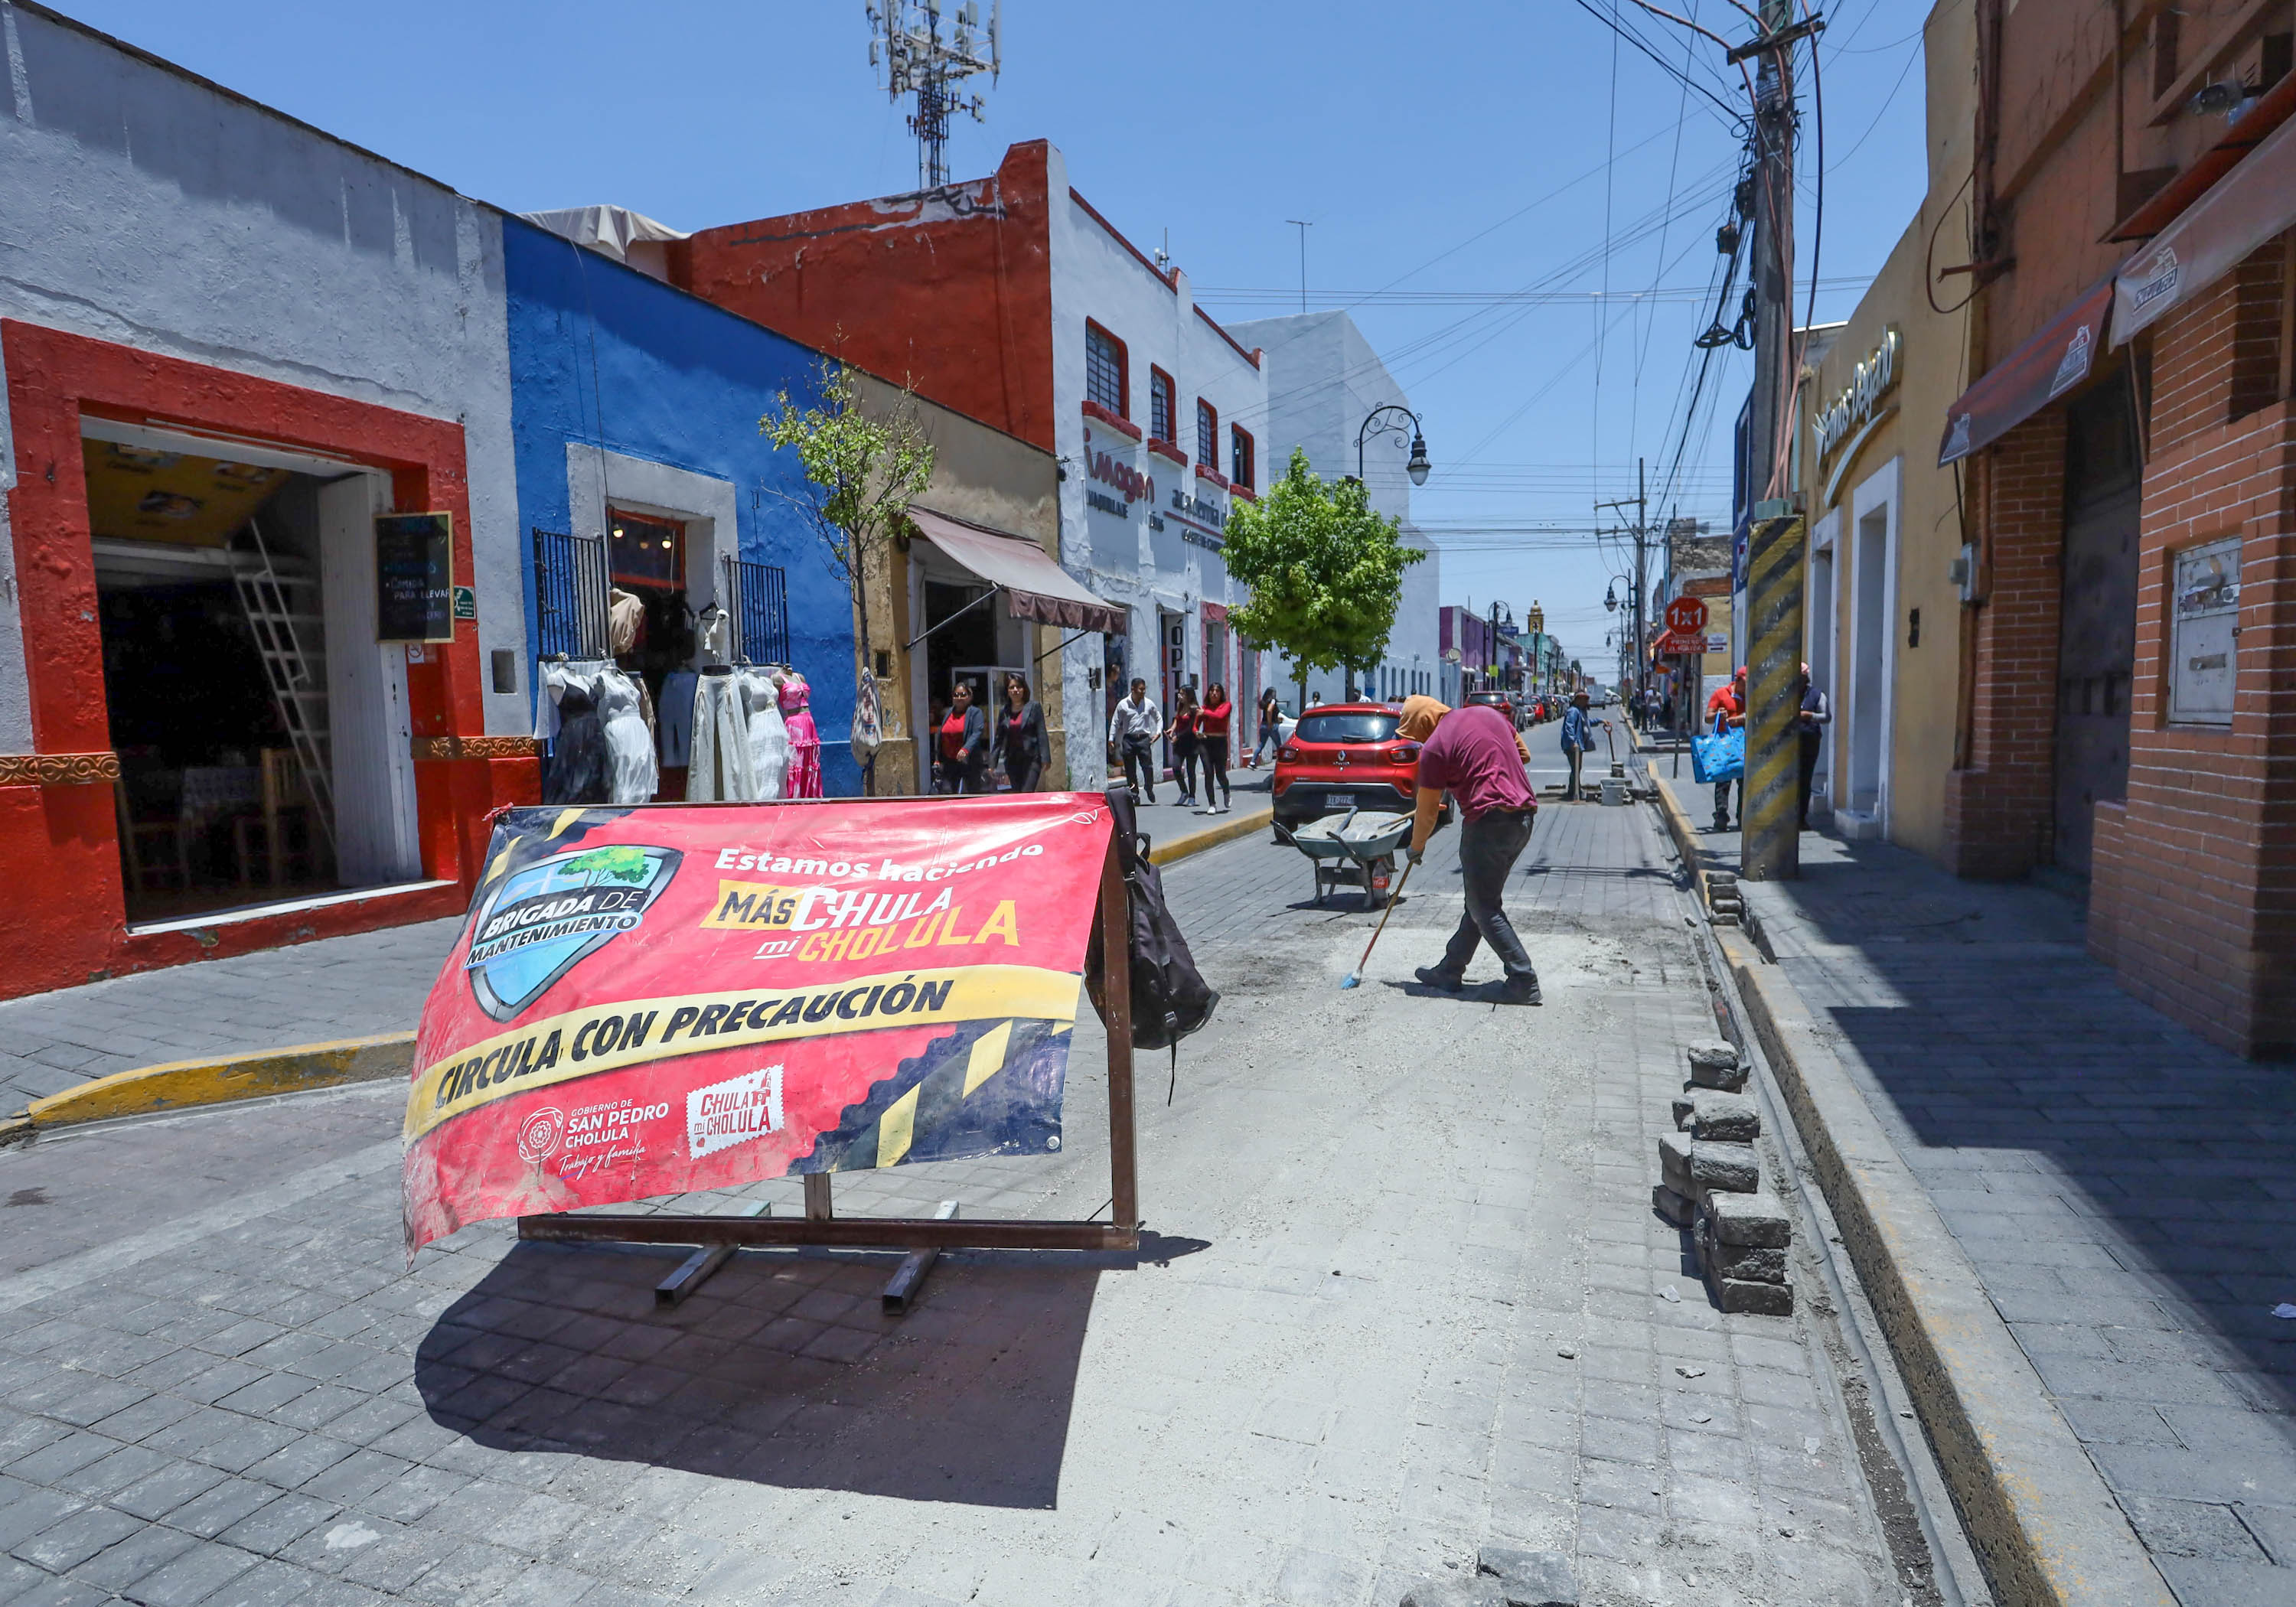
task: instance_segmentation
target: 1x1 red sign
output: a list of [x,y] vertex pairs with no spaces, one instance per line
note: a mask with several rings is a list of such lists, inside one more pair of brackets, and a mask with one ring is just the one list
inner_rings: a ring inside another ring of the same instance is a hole
[[1704,601],[1687,595],[1676,597],[1667,604],[1663,614],[1669,631],[1677,635],[1685,637],[1703,634],[1709,617],[1709,611]]

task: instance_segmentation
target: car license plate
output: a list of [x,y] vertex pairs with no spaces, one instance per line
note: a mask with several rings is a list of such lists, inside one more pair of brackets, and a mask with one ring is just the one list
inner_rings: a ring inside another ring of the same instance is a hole
[[1331,793],[1326,796],[1326,806],[1332,808],[1350,808],[1356,806],[1356,796],[1351,793]]

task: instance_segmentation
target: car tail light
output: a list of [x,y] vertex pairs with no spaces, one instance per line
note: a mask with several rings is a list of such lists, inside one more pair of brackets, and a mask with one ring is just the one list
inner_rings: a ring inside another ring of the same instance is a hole
[[1390,762],[1400,764],[1415,764],[1420,750],[1418,745],[1406,743],[1390,750],[1389,756]]
[[1296,747],[1286,745],[1279,750],[1279,760],[1283,762],[1296,763],[1300,761],[1300,754]]

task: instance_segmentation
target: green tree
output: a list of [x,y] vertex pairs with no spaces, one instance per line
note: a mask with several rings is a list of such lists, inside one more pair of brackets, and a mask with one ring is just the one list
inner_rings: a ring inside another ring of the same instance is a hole
[[776,446],[796,450],[810,488],[803,494],[775,492],[804,513],[852,599],[857,622],[857,678],[869,675],[873,640],[868,604],[871,584],[887,574],[889,545],[906,528],[908,505],[928,487],[936,456],[906,387],[899,405],[882,417],[864,411],[861,389],[851,369],[832,357],[819,364],[821,404],[800,408],[785,390],[776,395],[775,410],[760,420],[760,431]]
[[1315,474],[1303,450],[1295,447],[1285,475],[1256,503],[1239,498],[1231,507],[1223,553],[1229,575],[1250,587],[1252,601],[1230,615],[1234,628],[1248,640],[1274,647],[1292,662],[1299,684],[1300,708],[1306,705],[1308,672],[1342,668],[1361,674],[1377,667],[1393,630],[1404,570],[1427,555],[1401,541],[1399,519],[1372,512],[1365,486],[1351,478],[1327,483]]

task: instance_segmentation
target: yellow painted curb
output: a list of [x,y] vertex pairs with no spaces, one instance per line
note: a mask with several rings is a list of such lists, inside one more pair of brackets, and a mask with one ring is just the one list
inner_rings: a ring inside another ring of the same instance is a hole
[[1273,801],[1265,808],[1237,816],[1218,825],[1152,846],[1149,860],[1160,867],[1268,827],[1273,820]]
[[414,1053],[414,1032],[398,1032],[305,1045],[242,1055],[169,1062],[131,1070],[86,1082],[32,1103],[26,1114],[35,1130],[410,1075]]

